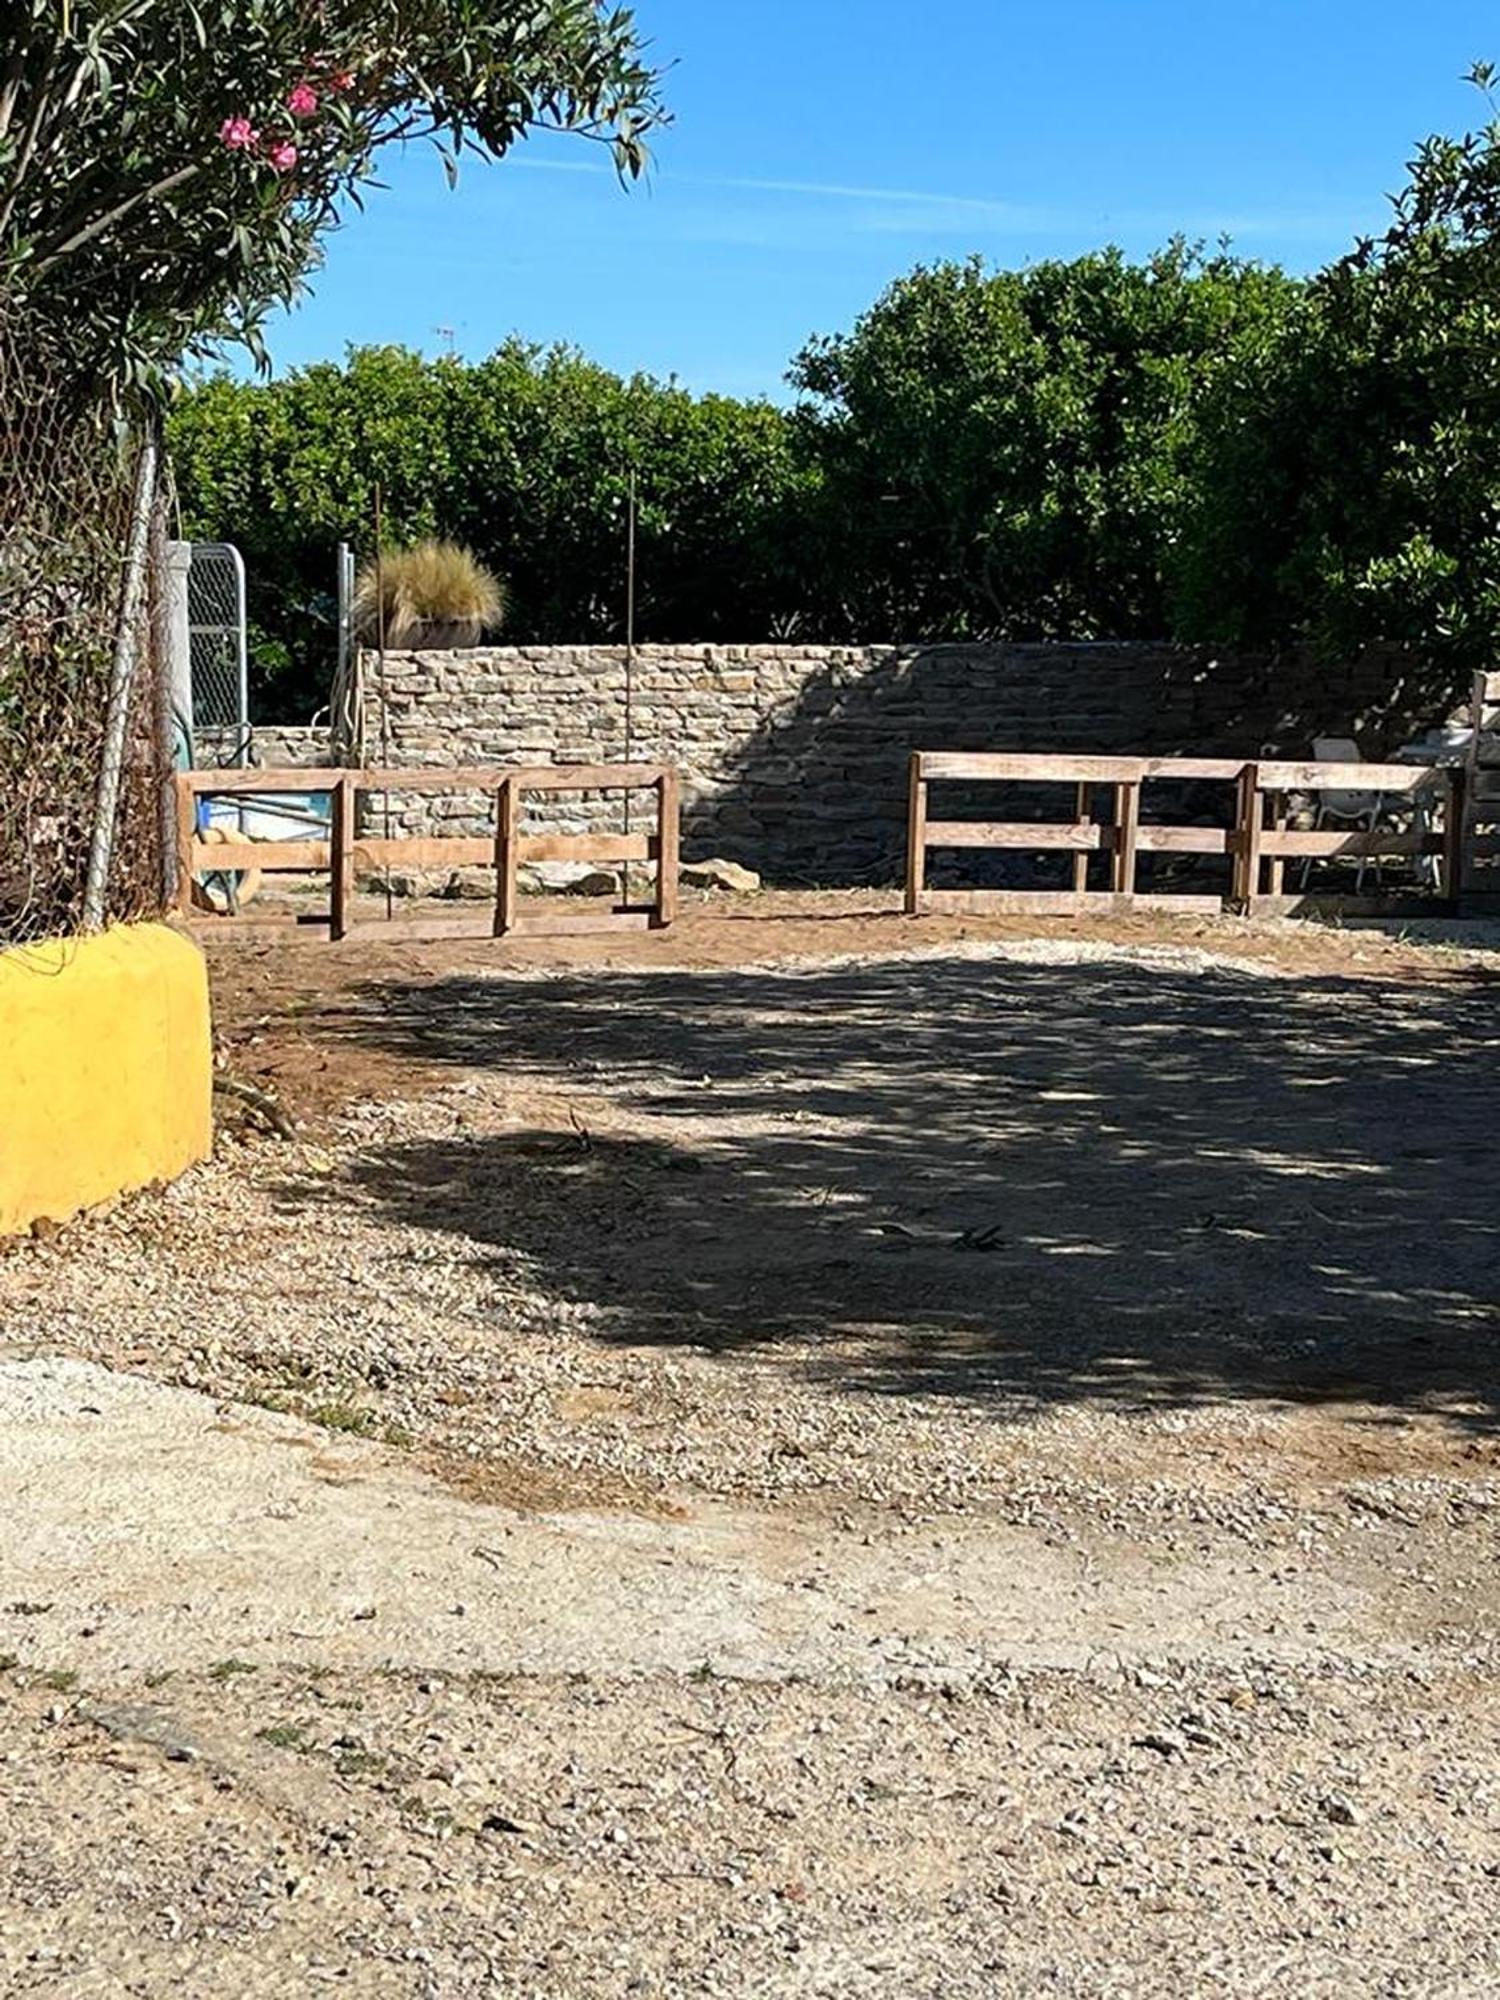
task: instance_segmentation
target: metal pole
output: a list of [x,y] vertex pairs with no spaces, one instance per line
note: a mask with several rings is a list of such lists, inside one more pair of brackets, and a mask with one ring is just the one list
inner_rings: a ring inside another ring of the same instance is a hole
[[[637,533],[637,473],[633,467],[629,476],[627,542],[627,589],[625,667],[624,760],[628,766],[633,758],[633,685],[635,648]],[[627,788],[623,800],[623,829],[628,834],[631,824],[631,794]]]
[[159,838],[161,851],[163,904],[170,908],[177,898],[176,799],[171,774],[176,764],[173,691],[173,631],[175,606],[169,562],[165,506],[153,507],[149,544],[150,571],[154,584],[151,601],[153,732],[159,787]]
[[88,860],[81,921],[84,932],[103,927],[118,806],[147,561],[157,465],[157,443],[153,425],[145,432],[137,464],[123,589],[116,632],[106,712],[99,780]]
[[231,543],[228,547],[235,584],[237,702],[239,717],[238,740],[234,763],[246,768],[251,762],[251,729],[249,713],[249,696],[246,575],[244,561],[238,548]]
[[[391,767],[391,756],[386,664],[386,613],[383,587],[382,498],[380,484],[376,483],[374,489],[375,567],[378,667],[381,708],[381,746],[382,764],[388,771]],[[394,909],[391,865],[388,857],[383,867],[387,922],[393,921]],[[392,831],[390,793],[388,789],[384,792],[383,823],[384,837],[389,843]]]

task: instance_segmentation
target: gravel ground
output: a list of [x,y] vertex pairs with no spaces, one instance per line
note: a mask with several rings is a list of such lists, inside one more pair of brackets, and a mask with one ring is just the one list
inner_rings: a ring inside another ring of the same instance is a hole
[[[283,1598],[242,1647],[166,1615],[202,1585],[166,1502],[132,1500],[131,1452],[91,1453],[80,1408],[20,1481],[29,1512],[4,1591],[0,1866],[14,1887],[1,1964],[15,1992],[344,1991],[409,1994],[1490,1993],[1497,1984],[1496,1430],[1493,1355],[1500,1262],[1493,984],[1404,948],[1359,976],[1175,951],[1018,949],[958,940],[899,959],[505,972],[477,962],[423,983],[354,970],[298,1034],[422,1082],[424,1096],[350,1101],[295,1145],[228,1136],[204,1170],[0,1261],[11,1417],[61,1353],[212,1396],[181,1407],[251,1427],[225,1450],[224,1516],[278,1504],[260,1425],[328,1438],[345,1535],[381,1516],[508,1527],[526,1549],[521,1618],[493,1618],[481,1642],[444,1638],[442,1562],[393,1561],[381,1647],[325,1620],[344,1559],[294,1512],[283,1562],[263,1513],[247,1596]],[[88,1528],[99,1513],[157,1525],[127,1563]],[[163,1413],[161,1481],[210,1515]]]

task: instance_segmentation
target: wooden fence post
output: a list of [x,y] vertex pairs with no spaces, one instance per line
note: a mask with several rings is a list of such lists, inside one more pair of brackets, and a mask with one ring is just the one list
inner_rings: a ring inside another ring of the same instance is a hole
[[1113,867],[1113,884],[1116,895],[1131,897],[1135,893],[1141,781],[1136,779],[1118,783],[1115,787],[1115,843]]
[[[1270,794],[1270,817],[1272,830],[1279,833],[1285,830],[1288,818],[1288,794],[1278,791]],[[1279,897],[1284,891],[1285,857],[1274,852],[1269,861],[1269,893],[1274,897]]]
[[658,814],[657,877],[653,928],[666,929],[677,917],[680,832],[680,804],[678,775],[675,769],[664,769],[656,783]]
[[924,898],[927,806],[927,786],[923,773],[921,753],[913,751],[909,761],[909,798],[905,895],[905,910],[908,915],[919,914]]
[[1439,892],[1443,898],[1457,904],[1463,895],[1468,790],[1467,771],[1461,765],[1449,768],[1442,851],[1440,859]]
[[340,777],[333,790],[331,805],[331,864],[329,932],[331,941],[337,942],[345,938],[349,930],[354,883],[355,784],[352,776]]
[[1262,859],[1262,829],[1263,823],[1259,764],[1247,763],[1242,771],[1239,786],[1239,806],[1237,836],[1237,869],[1236,898],[1247,915],[1252,914],[1259,894]]
[[515,777],[506,776],[496,792],[495,868],[496,874],[496,895],[493,934],[502,939],[513,929],[516,921],[519,886],[517,844],[519,820],[519,798]]
[[190,773],[174,773],[175,877],[174,889],[175,906],[182,915],[192,914],[193,848],[196,832],[197,798]]
[[[1081,826],[1091,825],[1091,788],[1086,782],[1080,782],[1077,788],[1075,809],[1076,823]],[[1087,849],[1080,849],[1073,860],[1073,893],[1080,894],[1087,891],[1089,854]]]

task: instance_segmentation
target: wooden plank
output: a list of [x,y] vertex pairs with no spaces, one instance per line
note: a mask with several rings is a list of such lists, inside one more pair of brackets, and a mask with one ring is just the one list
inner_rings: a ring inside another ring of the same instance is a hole
[[344,778],[352,779],[358,792],[390,792],[494,791],[507,775],[520,776],[527,790],[579,790],[647,788],[659,782],[661,765],[633,764],[629,765],[473,766],[372,767],[353,771],[347,767],[219,769],[180,773],[197,795],[224,796],[331,793]]
[[1285,850],[1280,844],[1279,837],[1285,833],[1288,814],[1288,798],[1286,792],[1276,791],[1270,795],[1271,826],[1269,834],[1263,842],[1263,848],[1270,856],[1268,890],[1274,896],[1284,892]]
[[927,890],[923,898],[920,914],[1002,915],[1007,914],[1058,915],[1102,915],[1144,911],[1201,915],[1222,913],[1223,899],[1215,895],[1127,894],[1104,891],[1075,892],[1067,890],[1045,891],[983,890]]
[[1463,894],[1465,867],[1465,826],[1467,810],[1467,772],[1462,767],[1450,769],[1442,838],[1442,857],[1439,868],[1439,891],[1445,897],[1455,901]]
[[377,767],[362,769],[354,774],[359,793],[406,793],[421,794],[453,791],[492,793],[506,775],[509,767],[502,766],[451,767],[426,766],[422,767]]
[[1234,837],[1228,829],[1221,828],[1143,823],[1137,827],[1136,841],[1138,849],[1145,852],[1167,852],[1206,855],[1221,855],[1232,851]]
[[659,765],[629,764],[625,765],[562,765],[543,767],[518,767],[512,774],[524,791],[635,789],[649,788],[659,783],[664,767]]
[[321,872],[331,865],[332,845],[322,841],[239,840],[209,841],[195,839],[192,845],[191,868],[195,872],[259,869],[263,872]]
[[1138,782],[1145,773],[1145,760],[1139,758],[1030,753],[918,752],[921,774],[928,782],[966,779],[1025,782],[1085,782],[1113,783]]
[[248,794],[283,794],[302,795],[332,791],[350,772],[345,768],[322,767],[294,769],[265,769],[253,768],[180,772],[177,777],[199,796],[238,796]]
[[927,848],[1056,849],[1097,851],[1103,844],[1103,830],[1097,826],[1055,822],[929,821],[926,827],[925,842]]
[[195,869],[194,854],[196,830],[196,797],[190,781],[191,773],[176,773],[174,777],[175,879],[175,905],[179,912],[189,915],[193,909],[192,888]]
[[626,834],[589,833],[572,835],[519,835],[517,843],[519,860],[636,861],[654,860],[656,856],[656,840],[645,832]]
[[1406,795],[1434,782],[1434,766],[1402,764],[1274,761],[1257,764],[1259,788],[1263,791],[1374,791]]
[[654,916],[654,928],[667,929],[676,919],[678,913],[681,815],[679,778],[675,769],[663,769],[657,787],[658,828],[656,838],[648,844],[655,849],[658,862]]
[[1311,830],[1266,828],[1261,835],[1261,851],[1265,856],[1288,857],[1371,856],[1394,857],[1440,854],[1443,849],[1443,836],[1435,832],[1420,834],[1387,830],[1363,831]]
[[209,914],[198,910],[189,928],[194,936],[240,939],[262,937],[279,937],[284,939],[295,933],[313,931],[328,932],[329,922],[328,912],[298,910],[276,915]]
[[493,836],[394,836],[359,838],[354,845],[356,868],[363,873],[395,866],[426,868],[492,865],[494,857]]
[[354,844],[356,792],[352,778],[346,773],[339,781],[332,794],[332,842],[330,904],[330,940],[337,943],[346,936],[349,928],[354,891]]
[[1112,884],[1115,894],[1131,896],[1135,888],[1141,790],[1140,780],[1119,783],[1115,789],[1116,813]]
[[1236,844],[1237,852],[1234,892],[1235,898],[1246,913],[1253,912],[1261,889],[1261,845],[1263,834],[1260,776],[1256,764],[1246,764],[1239,785],[1239,811]]
[[1146,780],[1169,779],[1190,781],[1238,782],[1246,762],[1245,758],[1201,758],[1167,756],[1144,759],[1144,776]]
[[907,914],[915,914],[920,906],[925,883],[925,870],[927,795],[922,753],[913,752],[909,758],[908,775],[908,803],[907,852],[904,905]]
[[648,930],[656,927],[654,910],[616,907],[609,914],[545,915],[520,917],[507,933],[512,940],[532,937],[560,937],[630,933]]
[[517,919],[519,896],[518,878],[520,801],[519,789],[515,777],[506,777],[496,790],[496,827],[493,856],[496,873],[496,897],[493,918],[493,935],[504,938],[514,929]]
[[382,947],[388,944],[469,941],[493,942],[493,916],[487,911],[482,917],[467,916],[447,917],[430,916],[416,917],[374,918],[355,923],[349,933],[350,940],[378,942]]

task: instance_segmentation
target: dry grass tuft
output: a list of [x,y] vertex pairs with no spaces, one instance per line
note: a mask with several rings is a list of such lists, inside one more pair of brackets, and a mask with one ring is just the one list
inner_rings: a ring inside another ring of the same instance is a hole
[[359,577],[354,606],[357,633],[368,644],[380,638],[380,612],[384,612],[384,641],[389,647],[472,645],[503,621],[504,597],[500,582],[465,547],[428,538],[407,549],[384,554],[378,567],[370,562]]

